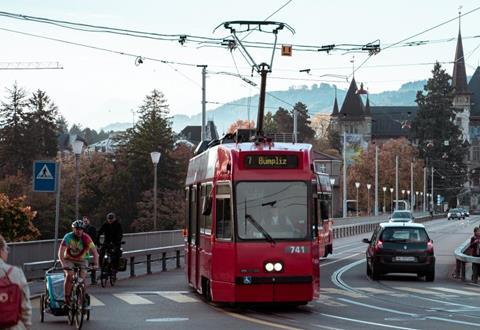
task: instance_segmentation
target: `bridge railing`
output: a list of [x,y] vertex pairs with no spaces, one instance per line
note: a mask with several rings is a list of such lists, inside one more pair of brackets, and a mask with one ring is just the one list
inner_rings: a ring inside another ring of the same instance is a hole
[[472,282],[477,283],[478,281],[480,266],[480,257],[476,257],[469,255],[465,254],[470,246],[470,238],[457,248],[454,253],[456,260],[456,267],[454,276],[461,279],[462,281],[466,281],[466,268],[467,264],[472,263]]
[[[130,277],[136,276],[135,265],[146,263],[146,274],[152,274],[152,262],[161,262],[161,267],[162,271],[167,271],[167,261],[170,259],[176,259],[176,268],[181,268],[181,258],[184,254],[184,244],[179,245],[175,245],[153,248],[134,250],[123,252],[122,257],[127,259],[130,270]],[[46,260],[48,261],[43,261],[24,263],[23,268],[26,276],[28,280],[43,279],[46,271],[52,267],[54,263],[54,260]]]

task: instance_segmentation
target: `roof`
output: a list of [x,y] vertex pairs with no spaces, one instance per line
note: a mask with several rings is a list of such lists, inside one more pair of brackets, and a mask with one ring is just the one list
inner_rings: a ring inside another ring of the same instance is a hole
[[383,228],[400,227],[419,228],[425,228],[425,226],[424,225],[419,223],[405,222],[387,222],[383,223],[380,223],[379,226],[381,226]]
[[331,116],[337,116],[339,115],[339,111],[337,99],[337,96],[335,95],[333,110]]
[[408,136],[410,132],[411,124],[412,120],[415,118],[419,108],[415,106],[374,106],[376,107],[369,107],[372,114],[372,138],[386,138]]
[[368,94],[367,97],[365,108],[365,115],[367,116],[371,116],[370,104]]
[[316,160],[320,160],[337,161],[341,161],[341,159],[340,158],[317,151],[313,150],[313,154],[316,156],[315,159]]
[[356,94],[357,88],[356,82],[354,78],[353,78],[350,85],[341,108],[340,113],[348,118],[349,117],[364,117],[365,115],[363,102],[360,95]]
[[474,73],[469,82],[469,90],[472,92],[471,99],[472,104],[470,112],[471,116],[480,116],[480,66],[478,67],[477,67]]
[[466,72],[462,41],[460,29],[459,31],[455,56],[454,63],[452,79],[452,85],[457,93],[468,93],[468,89]]
[[[184,128],[179,134],[183,138],[194,144],[198,144],[201,140],[201,125],[196,126],[190,125]],[[205,139],[208,141],[218,139],[219,137],[216,127],[213,121],[209,120],[206,125],[206,135]]]

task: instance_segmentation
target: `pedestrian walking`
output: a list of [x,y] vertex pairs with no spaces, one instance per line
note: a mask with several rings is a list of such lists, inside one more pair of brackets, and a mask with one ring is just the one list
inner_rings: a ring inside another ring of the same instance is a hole
[[[480,258],[480,230],[479,226],[474,228],[474,233],[470,240],[470,246],[469,246],[471,253],[472,256]],[[477,263],[472,263],[472,281],[476,284],[478,280],[479,268],[479,264]]]
[[30,298],[30,291],[24,273],[20,268],[7,264],[9,248],[3,236],[0,233],[0,320],[0,329],[17,330],[30,329],[32,325],[31,321],[32,309]]

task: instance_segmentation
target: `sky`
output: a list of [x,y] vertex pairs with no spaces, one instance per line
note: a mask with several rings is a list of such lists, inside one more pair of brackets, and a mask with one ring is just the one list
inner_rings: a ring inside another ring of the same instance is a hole
[[[285,90],[292,86],[297,86],[327,83],[346,89],[355,66],[355,81],[363,82],[368,91],[374,93],[397,89],[405,82],[429,78],[434,61],[445,62],[444,66],[451,75],[459,24],[458,19],[410,39],[407,41],[434,41],[425,45],[404,47],[386,47],[457,17],[460,5],[462,13],[473,12],[462,17],[461,23],[467,75],[472,75],[480,60],[480,4],[478,0],[406,0],[402,1],[352,0],[323,1],[315,0],[255,0],[232,1],[210,0],[201,1],[185,0],[168,1],[140,0],[133,1],[93,0],[17,0],[1,2],[0,11],[5,12],[72,22],[173,35],[192,35],[211,38],[228,38],[230,33],[221,26],[214,32],[215,27],[226,21],[239,20],[272,20],[286,23],[295,30],[294,35],[285,29],[278,33],[278,44],[294,44],[292,57],[281,56],[280,51],[275,52],[272,71],[267,81],[267,91]],[[257,94],[259,89],[230,74],[240,74],[258,84],[260,79],[237,49],[230,52],[227,48],[196,44],[188,40],[182,45],[177,40],[169,41],[145,39],[95,32],[78,31],[53,25],[0,16],[0,68],[16,62],[60,62],[62,70],[0,70],[0,100],[5,102],[8,89],[16,82],[30,94],[38,89],[46,91],[69,123],[97,129],[116,122],[131,122],[137,120],[136,111],[150,92],[156,88],[165,94],[172,115],[183,114],[190,116],[201,112],[202,84],[201,69],[195,65],[209,65],[206,83],[207,110],[213,109],[224,103]],[[329,52],[306,52],[296,49],[295,45],[321,46],[335,44],[363,45],[376,41],[380,42],[381,51],[369,58],[368,53],[337,50]],[[246,41],[274,42],[273,34],[256,32],[239,34]],[[256,63],[270,62],[272,50],[248,49]],[[125,53],[129,56],[16,33],[11,30]],[[144,57],[143,64],[136,65],[136,56]],[[239,115],[239,119],[247,119],[247,110]],[[162,63],[158,60],[185,64]],[[310,68],[309,73],[299,71]]]

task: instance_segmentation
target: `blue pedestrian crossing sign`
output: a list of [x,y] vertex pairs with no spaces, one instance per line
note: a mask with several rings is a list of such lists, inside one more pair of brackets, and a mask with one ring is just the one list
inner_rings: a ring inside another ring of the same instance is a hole
[[57,170],[57,165],[55,161],[34,161],[33,178],[33,192],[56,192]]

